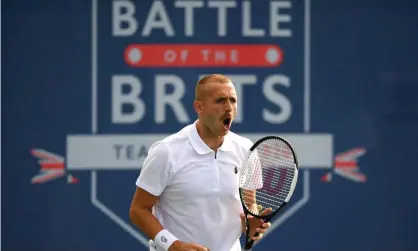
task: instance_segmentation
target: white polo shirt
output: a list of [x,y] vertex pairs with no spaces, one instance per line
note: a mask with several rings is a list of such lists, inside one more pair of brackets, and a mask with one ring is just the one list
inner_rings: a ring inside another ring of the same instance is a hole
[[[152,145],[144,162],[141,172],[135,184],[156,196],[160,196],[160,199],[154,207],[153,212],[163,226],[181,241],[198,243],[207,247],[212,251],[241,251],[241,246],[239,240],[241,233],[241,220],[239,215],[243,212],[238,190],[239,174],[242,163],[248,151],[252,145],[251,141],[234,133],[230,132],[225,136],[223,144],[216,153],[205,144],[198,134],[195,123],[185,127],[180,131]],[[151,250],[158,251],[154,243],[150,241]]]

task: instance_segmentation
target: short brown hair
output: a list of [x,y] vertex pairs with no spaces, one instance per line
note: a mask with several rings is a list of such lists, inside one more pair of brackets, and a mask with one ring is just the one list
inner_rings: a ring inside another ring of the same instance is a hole
[[224,75],[220,74],[210,74],[201,78],[197,83],[195,89],[195,99],[198,100],[200,98],[198,94],[201,86],[207,83],[214,82],[219,82],[225,84],[230,82],[232,83],[231,79],[228,77]]

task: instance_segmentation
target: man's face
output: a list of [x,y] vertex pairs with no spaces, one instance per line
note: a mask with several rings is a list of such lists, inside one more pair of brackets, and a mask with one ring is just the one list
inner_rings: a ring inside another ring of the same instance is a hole
[[199,104],[197,109],[203,123],[209,128],[211,132],[218,136],[223,136],[227,134],[230,129],[232,122],[236,115],[237,107],[237,98],[235,89],[232,83],[209,82],[202,87]]

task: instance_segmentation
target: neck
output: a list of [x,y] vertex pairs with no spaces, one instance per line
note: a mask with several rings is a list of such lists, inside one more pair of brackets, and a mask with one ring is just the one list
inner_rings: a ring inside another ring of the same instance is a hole
[[208,147],[215,151],[217,151],[220,146],[222,145],[224,138],[224,136],[218,136],[216,135],[207,127],[199,120],[197,122],[197,131],[202,140],[203,140]]

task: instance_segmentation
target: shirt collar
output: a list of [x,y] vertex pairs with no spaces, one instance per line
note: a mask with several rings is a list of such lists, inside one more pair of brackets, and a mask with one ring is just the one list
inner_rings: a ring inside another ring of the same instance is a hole
[[[197,119],[191,126],[191,128],[188,134],[189,141],[190,141],[192,146],[196,151],[199,154],[206,154],[212,152],[212,151],[201,138],[197,130]],[[223,151],[230,151],[234,148],[233,147],[232,141],[229,134],[225,135],[224,140],[220,148],[219,149]]]

